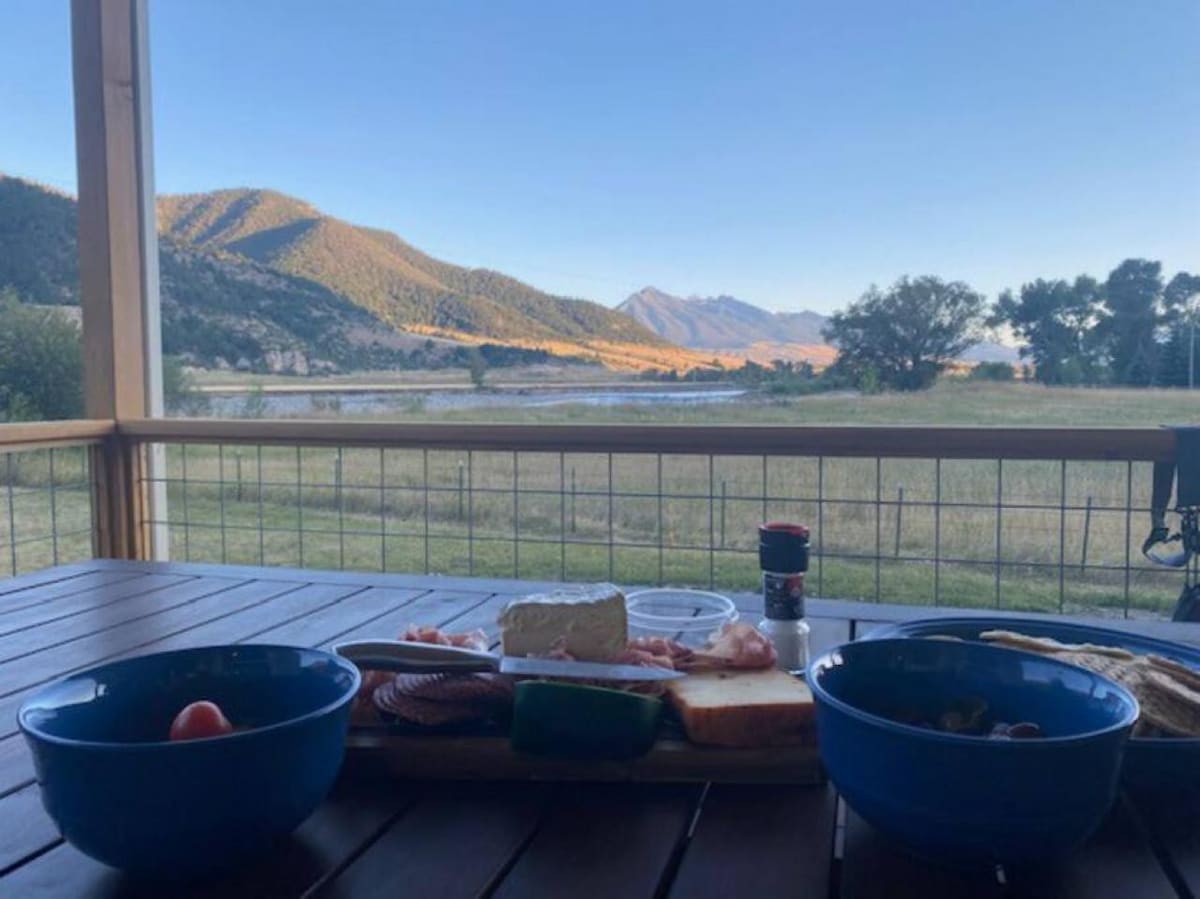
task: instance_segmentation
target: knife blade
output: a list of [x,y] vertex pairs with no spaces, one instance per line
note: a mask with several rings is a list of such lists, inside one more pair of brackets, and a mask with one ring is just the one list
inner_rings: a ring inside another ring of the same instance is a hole
[[683,672],[651,666],[644,666],[503,656],[498,666],[501,673],[518,676],[533,676],[556,677],[566,679],[588,679],[629,682],[651,682],[672,680],[684,676]]

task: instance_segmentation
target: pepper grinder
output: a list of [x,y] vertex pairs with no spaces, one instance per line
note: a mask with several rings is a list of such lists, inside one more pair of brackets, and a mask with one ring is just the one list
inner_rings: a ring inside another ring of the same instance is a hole
[[780,522],[771,522],[759,526],[759,551],[765,616],[758,628],[771,639],[777,652],[777,667],[803,677],[809,658],[809,626],[804,619],[804,580],[808,565],[810,529],[802,525]]

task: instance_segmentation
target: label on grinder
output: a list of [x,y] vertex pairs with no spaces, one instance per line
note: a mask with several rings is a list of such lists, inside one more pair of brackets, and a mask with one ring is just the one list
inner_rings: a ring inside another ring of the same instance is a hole
[[786,574],[763,571],[762,576],[763,580],[764,610],[767,618],[778,620],[798,620],[804,617],[804,572]]

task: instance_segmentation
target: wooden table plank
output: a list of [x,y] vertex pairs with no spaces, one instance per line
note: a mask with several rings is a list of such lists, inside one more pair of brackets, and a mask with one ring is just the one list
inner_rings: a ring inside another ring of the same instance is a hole
[[[43,621],[0,635],[0,663],[25,655],[84,637],[182,605],[214,592],[214,581],[207,579],[184,579],[153,575],[126,581],[109,589],[94,591],[96,600],[113,600],[95,607],[86,607],[55,620]],[[127,593],[122,597],[112,598],[112,588]]]
[[384,588],[438,590],[495,593],[518,595],[550,591],[564,586],[563,582],[456,576],[441,574],[381,573],[278,566],[267,567],[214,563],[95,560],[87,564],[97,570],[129,571],[134,570],[140,573],[182,574],[195,576],[256,577],[269,577],[318,583],[360,586],[369,585]]
[[242,897],[298,897],[347,863],[366,844],[375,838],[412,800],[412,789],[400,784],[383,785],[345,778],[311,817],[267,856],[232,876],[214,882],[188,885],[141,884],[87,857],[64,843],[0,879],[0,895],[37,899],[58,899],[66,896],[81,899],[159,899],[168,895],[176,899],[208,896],[235,899]]
[[[156,615],[123,624],[108,630],[97,632],[63,645],[52,647],[0,664],[0,696],[56,676],[71,668],[89,665],[128,649],[150,642],[157,638],[186,628],[207,615],[211,617],[236,607],[244,594],[257,596],[257,583],[227,579],[199,579],[186,584],[193,590],[198,584],[205,597],[185,608],[173,608]],[[233,590],[239,587],[243,588],[241,594]]]
[[[0,597],[0,622],[6,621],[8,616],[33,606],[37,606],[108,585],[112,585],[140,576],[136,572],[117,569],[81,573],[71,577],[25,588],[13,589],[13,582],[0,582],[10,590]],[[180,576],[164,573],[163,577]]]
[[[226,642],[237,642],[262,630],[332,602],[345,593],[345,587],[304,587],[261,580],[258,584],[236,589],[249,593],[254,586],[255,603],[213,620],[199,623],[196,627],[114,656],[110,660],[168,648]],[[17,732],[15,720],[18,708],[30,690],[25,689],[0,699],[0,735],[7,737]],[[270,600],[277,597],[282,600],[285,595],[289,599],[276,606],[270,605]],[[59,672],[56,677],[90,666],[84,665]],[[4,768],[0,768],[0,777],[6,776]]]
[[[417,887],[422,897],[471,897],[485,894],[530,837],[543,811],[546,789],[540,785],[480,783],[476,784],[428,784],[418,802],[400,817],[359,858],[315,894],[323,899],[383,899],[409,894]],[[558,895],[574,895],[574,889],[560,884]]]
[[[488,602],[488,594],[453,591],[432,590],[390,612],[352,628],[323,643],[323,648],[328,648],[335,642],[379,638],[398,638],[409,624],[427,624],[443,627],[449,626],[461,616]],[[390,594],[396,592],[393,588],[373,588],[366,593]]]
[[365,589],[347,594],[333,604],[301,617],[260,632],[254,638],[256,642],[304,646],[318,645],[325,640],[337,638],[349,630],[366,624],[412,602],[420,595],[420,591],[399,591],[373,592]]
[[66,564],[20,575],[0,579],[0,609],[5,604],[5,598],[8,594],[75,578],[99,570],[90,560]]
[[33,780],[34,776],[33,762],[23,735],[13,734],[0,740],[0,798]]
[[1125,805],[1119,802],[1101,829],[1078,851],[1060,862],[1035,870],[1007,872],[1012,894],[1027,899],[1150,899],[1174,899],[1177,895],[1148,842]]
[[515,597],[511,594],[490,594],[487,599],[446,623],[446,630],[460,633],[481,630],[488,636],[490,646],[495,647],[499,645],[500,631],[498,618],[505,605]]
[[95,614],[121,601],[165,587],[199,580],[191,577],[164,575],[138,575],[115,582],[92,587],[58,598],[52,602],[41,602],[0,616],[0,637],[27,629],[46,626],[84,613]]
[[841,869],[841,899],[962,899],[1000,899],[1004,894],[997,880],[984,874],[972,874],[935,866],[910,856],[864,821],[851,808],[846,815],[845,846]]
[[[1151,802],[1137,802],[1127,799],[1126,808],[1133,825],[1144,832],[1158,850],[1160,859],[1165,859],[1166,868],[1181,895],[1200,895],[1200,804],[1194,795],[1159,797]],[[1127,846],[1117,845],[1112,850],[1118,859],[1124,857],[1129,850]],[[1120,839],[1118,834],[1098,833],[1096,841]],[[1144,859],[1138,857],[1138,863],[1144,864]]]
[[261,603],[292,586],[264,580],[240,584],[236,580],[214,584],[216,591],[185,606],[172,609],[69,643],[47,649],[0,665],[0,737],[14,731],[13,716],[21,700],[21,694],[34,686],[54,679],[69,671],[81,669],[187,631],[207,621],[226,616]]
[[18,865],[27,858],[43,850],[60,839],[57,829],[43,809],[37,784],[30,784],[0,800],[3,810],[0,820],[0,874]]
[[574,899],[595,899],[652,897],[669,882],[667,871],[685,842],[687,831],[701,793],[701,787],[684,785],[611,785],[579,784],[559,786],[548,797],[548,811],[532,840],[494,892],[494,899],[557,899],[568,894]]
[[297,620],[342,600],[358,591],[346,585],[312,584],[297,586],[288,584],[283,592],[277,592],[262,601],[228,615],[200,623],[196,626],[160,639],[152,643],[121,654],[115,658],[127,658],[150,652],[159,652],[190,647],[256,641],[260,635],[280,625]]
[[670,899],[696,899],[744,896],[808,899],[828,899],[831,862],[836,802],[832,788],[796,786],[737,786],[713,784],[705,797],[694,830],[669,893]]

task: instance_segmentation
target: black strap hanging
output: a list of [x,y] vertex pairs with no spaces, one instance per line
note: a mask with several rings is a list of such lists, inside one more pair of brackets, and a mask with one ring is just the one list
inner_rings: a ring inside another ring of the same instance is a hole
[[[1172,567],[1185,567],[1190,559],[1200,551],[1200,535],[1195,526],[1195,514],[1200,508],[1200,426],[1172,427],[1176,441],[1176,456],[1172,461],[1155,462],[1153,470],[1153,484],[1150,514],[1151,530],[1142,547],[1142,553],[1155,562]],[[1166,524],[1166,513],[1171,506],[1170,502],[1173,486],[1176,494],[1175,509],[1180,512],[1183,520],[1179,533],[1171,534]]]
[[[1143,554],[1153,562],[1186,570],[1185,582],[1173,615],[1175,621],[1200,621],[1200,426],[1173,427],[1176,444],[1175,459],[1154,464],[1151,509],[1151,530],[1142,547]],[[1166,513],[1170,507],[1172,488],[1175,492],[1175,509],[1180,515],[1179,533],[1171,534],[1166,522]]]

